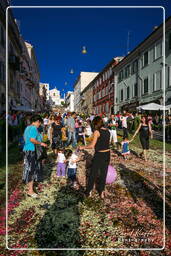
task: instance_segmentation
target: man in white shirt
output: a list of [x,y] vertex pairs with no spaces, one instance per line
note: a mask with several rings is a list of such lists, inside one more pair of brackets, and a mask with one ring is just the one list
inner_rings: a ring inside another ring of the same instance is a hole
[[122,122],[123,135],[124,139],[126,137],[127,139],[129,135],[128,132],[127,119],[128,117],[126,113],[124,113],[123,116],[120,117],[120,119]]
[[47,130],[49,121],[48,116],[45,116],[44,120],[43,118],[44,127],[44,131],[46,134]]
[[112,140],[114,144],[117,143],[117,135],[116,128],[118,127],[118,123],[116,121],[115,114],[114,116],[112,113],[111,118],[108,123],[108,125],[110,132],[110,143],[112,143]]

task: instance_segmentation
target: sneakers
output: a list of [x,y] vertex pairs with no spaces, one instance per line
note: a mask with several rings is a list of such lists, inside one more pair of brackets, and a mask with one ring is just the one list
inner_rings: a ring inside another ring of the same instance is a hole
[[75,188],[77,187],[77,183],[75,181],[73,184],[74,189]]

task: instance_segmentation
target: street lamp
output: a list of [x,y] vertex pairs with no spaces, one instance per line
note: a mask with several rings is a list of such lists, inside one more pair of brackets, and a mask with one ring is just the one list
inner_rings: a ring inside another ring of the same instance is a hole
[[84,45],[82,48],[82,54],[86,54],[87,52],[86,47]]

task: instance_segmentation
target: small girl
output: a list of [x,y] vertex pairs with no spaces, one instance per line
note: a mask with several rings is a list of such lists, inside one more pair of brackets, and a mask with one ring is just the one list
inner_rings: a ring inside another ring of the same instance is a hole
[[64,154],[64,150],[63,149],[59,149],[58,151],[57,162],[57,177],[65,177],[66,175],[66,158]]
[[81,160],[80,159],[75,150],[75,152],[72,152],[70,149],[67,155],[68,165],[67,176],[68,174],[68,179],[73,186],[76,187],[76,178],[77,166],[77,162]]
[[122,153],[121,153],[125,160],[126,158],[127,160],[127,157],[130,153],[129,147],[129,143],[132,142],[128,140],[128,137],[123,137],[123,141],[121,142],[122,148]]

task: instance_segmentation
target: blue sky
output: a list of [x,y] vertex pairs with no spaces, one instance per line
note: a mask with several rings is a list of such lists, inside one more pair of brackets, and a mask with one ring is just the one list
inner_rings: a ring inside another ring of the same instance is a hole
[[[19,21],[21,33],[24,39],[31,43],[34,46],[39,66],[41,78],[41,82],[46,82],[50,84],[51,88],[57,87],[61,91],[65,92],[74,89],[72,87],[81,70],[82,71],[99,72],[113,57],[126,55],[127,50],[131,51],[153,31],[153,27],[161,24],[163,19],[163,10],[160,8],[126,8],[114,9],[110,8],[106,9],[54,9],[35,9],[19,8],[13,10],[15,18]],[[115,6],[120,5],[125,5],[129,6],[138,4],[142,6],[164,6],[166,9],[166,17],[171,16],[171,7],[169,7],[169,1],[165,0],[133,1],[101,1],[79,1],[33,0],[12,0],[10,4],[14,6],[19,5],[40,5],[50,6],[61,5],[68,5],[72,6],[77,5],[99,5],[103,6],[111,5]],[[83,55],[80,51],[84,45],[87,49],[87,54]],[[127,44],[128,33],[129,31],[129,48]],[[74,69],[74,74],[70,74],[70,69]]]

